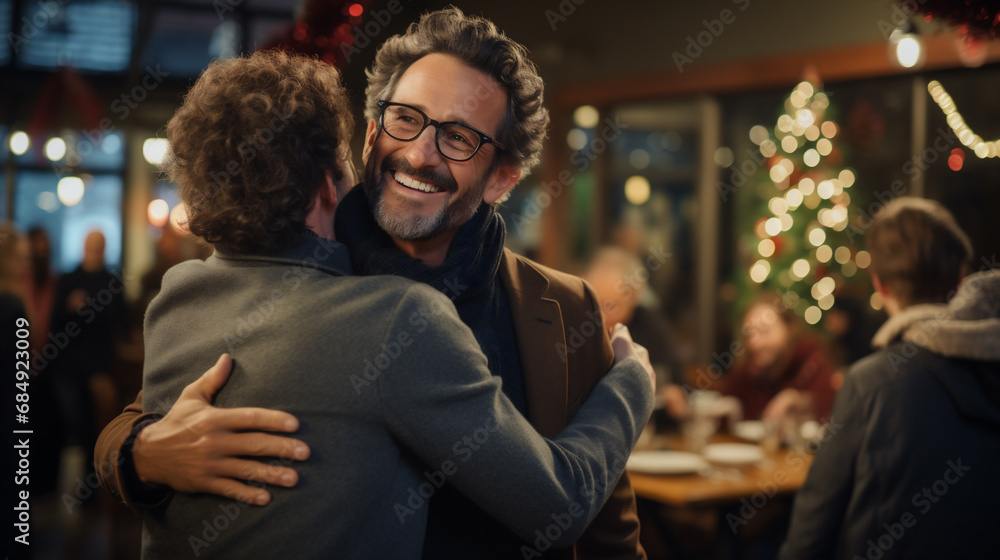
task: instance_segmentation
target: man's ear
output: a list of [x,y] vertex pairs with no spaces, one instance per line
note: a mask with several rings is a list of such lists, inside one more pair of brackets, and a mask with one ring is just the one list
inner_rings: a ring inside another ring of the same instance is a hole
[[515,185],[521,176],[521,172],[519,168],[513,165],[500,165],[491,174],[488,180],[483,196],[483,201],[488,204],[492,205],[506,195]]
[[365,139],[362,156],[362,161],[364,165],[367,165],[370,156],[376,139],[378,134],[378,128],[375,120],[370,120],[367,127]]
[[320,188],[319,196],[324,208],[335,208],[340,198],[338,194],[338,184],[334,179],[331,171],[327,171],[324,177],[324,181]]

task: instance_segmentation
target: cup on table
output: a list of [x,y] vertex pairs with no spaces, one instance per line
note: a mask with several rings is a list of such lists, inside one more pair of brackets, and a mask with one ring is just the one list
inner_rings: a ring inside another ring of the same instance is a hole
[[714,435],[718,427],[719,418],[716,413],[714,405],[721,395],[716,391],[692,391],[689,396],[689,406],[688,415],[683,419],[682,430],[686,443],[690,450],[699,453],[704,449],[712,435]]

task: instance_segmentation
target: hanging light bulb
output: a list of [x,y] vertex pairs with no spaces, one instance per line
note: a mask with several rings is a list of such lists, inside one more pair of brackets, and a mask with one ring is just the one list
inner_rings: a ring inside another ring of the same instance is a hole
[[891,33],[889,39],[890,55],[898,64],[904,68],[914,68],[922,65],[925,53],[915,27],[912,22],[907,22],[906,26],[898,28]]

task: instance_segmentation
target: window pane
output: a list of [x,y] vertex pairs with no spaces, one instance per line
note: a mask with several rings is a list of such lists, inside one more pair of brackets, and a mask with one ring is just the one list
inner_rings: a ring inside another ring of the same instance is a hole
[[267,45],[284,31],[290,27],[290,20],[276,20],[272,19],[256,18],[250,23],[250,47],[254,49],[260,49]]
[[13,32],[12,23],[12,0],[0,0],[0,34],[4,37],[8,37],[10,41],[5,41],[3,45],[0,45],[0,66],[4,66],[10,64],[11,60],[11,43],[17,41],[17,37],[9,35]]
[[77,204],[68,207],[59,201],[57,188],[60,177],[54,172],[44,171],[22,171],[17,174],[17,190],[15,194],[15,224],[22,232],[37,225],[47,230],[52,241],[53,259],[59,272],[64,273],[74,270],[82,260],[84,238],[90,231],[101,230],[106,238],[105,262],[109,268],[119,268],[121,263],[122,217],[121,211],[122,191],[122,181],[119,175],[104,175],[86,176],[85,181],[86,188],[83,197]]
[[108,132],[101,134],[98,130],[88,133],[81,133],[71,136],[73,143],[68,149],[70,153],[67,157],[76,167],[89,170],[121,170],[124,166],[124,133],[115,131]]
[[62,66],[71,66],[77,69],[105,72],[121,72],[127,69],[130,59],[136,16],[135,5],[129,2],[112,0],[95,0],[87,2],[75,2],[64,5],[58,2],[35,2],[25,3],[27,24],[21,31],[25,39],[18,53],[19,64],[23,66],[52,68]]
[[231,58],[239,55],[241,51],[242,35],[240,25],[231,19],[232,12],[221,17],[213,11],[197,11],[160,9],[156,14],[152,34],[148,42],[144,56],[145,64],[158,65],[164,71],[170,73],[172,77],[196,77],[214,58]]

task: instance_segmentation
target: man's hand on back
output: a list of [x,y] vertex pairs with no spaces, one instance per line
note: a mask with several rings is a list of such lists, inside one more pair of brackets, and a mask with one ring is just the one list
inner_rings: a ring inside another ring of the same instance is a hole
[[151,486],[167,486],[179,492],[214,494],[262,506],[270,502],[270,494],[266,489],[249,485],[244,482],[290,487],[298,482],[297,472],[293,468],[273,466],[243,457],[247,456],[270,457],[303,460],[309,457],[309,448],[302,441],[261,432],[295,432],[298,428],[298,419],[289,413],[259,408],[216,408],[211,405],[212,396],[225,384],[231,369],[231,357],[224,353],[217,363],[197,380],[186,387],[165,417],[139,431],[132,451],[133,463],[140,481]]

